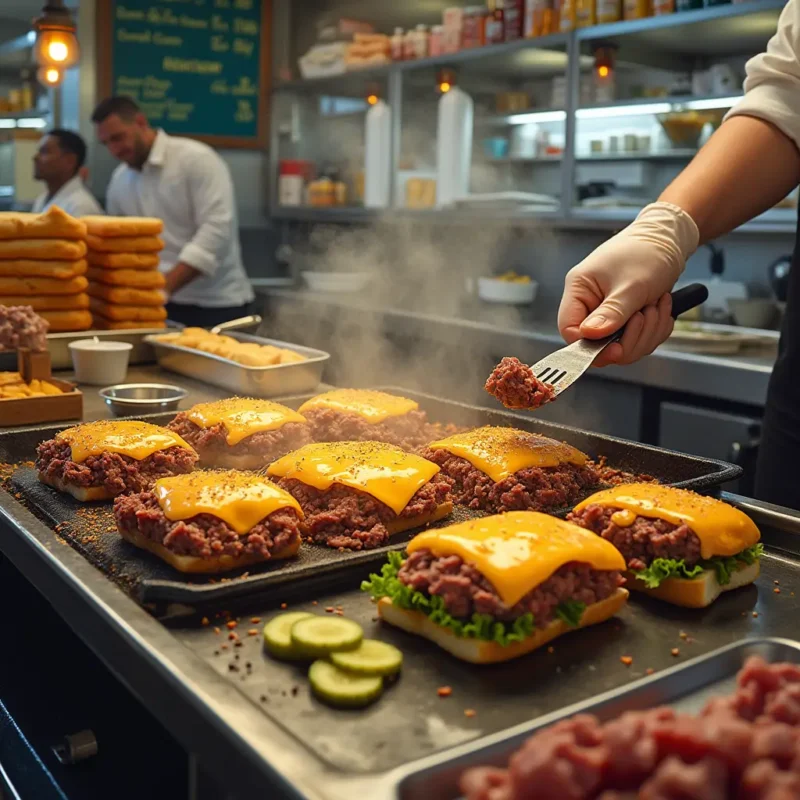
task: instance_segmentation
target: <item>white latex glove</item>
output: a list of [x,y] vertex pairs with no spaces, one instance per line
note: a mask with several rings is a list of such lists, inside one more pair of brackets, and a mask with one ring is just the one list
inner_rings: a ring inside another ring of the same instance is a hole
[[652,352],[672,334],[671,301],[669,293],[685,267],[686,260],[699,246],[699,230],[691,217],[678,206],[658,201],[644,208],[633,223],[600,246],[567,274],[558,319],[559,330],[566,341],[570,343],[580,338],[595,339],[610,335],[627,323],[621,342],[610,345],[596,360],[595,366],[631,363]]

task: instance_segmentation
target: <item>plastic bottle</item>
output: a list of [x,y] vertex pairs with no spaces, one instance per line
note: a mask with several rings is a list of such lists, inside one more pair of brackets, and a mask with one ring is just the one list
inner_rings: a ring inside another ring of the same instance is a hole
[[388,208],[390,199],[391,153],[391,110],[384,100],[380,100],[367,111],[365,123],[365,159],[364,206],[371,208]]
[[444,27],[441,25],[432,26],[429,44],[429,53],[431,57],[441,56],[445,52],[444,45]]
[[414,43],[415,41],[415,57],[418,59],[423,59],[428,57],[429,53],[429,34],[427,28],[424,24],[418,24],[416,27]]
[[403,60],[416,60],[416,31],[410,28],[404,35],[403,48]]
[[489,5],[489,14],[485,20],[485,44],[497,44],[503,42],[505,36],[504,13],[504,4],[503,0],[490,0]]
[[452,205],[455,201],[468,195],[469,191],[474,109],[474,104],[470,96],[458,87],[454,87],[440,98],[438,110],[437,149],[437,206],[442,207]]
[[507,0],[504,4],[504,14],[505,36],[505,41],[513,41],[521,38],[523,34],[524,12],[524,0]]
[[402,61],[404,57],[404,33],[402,27],[397,27],[390,39],[390,45],[391,57],[393,61]]

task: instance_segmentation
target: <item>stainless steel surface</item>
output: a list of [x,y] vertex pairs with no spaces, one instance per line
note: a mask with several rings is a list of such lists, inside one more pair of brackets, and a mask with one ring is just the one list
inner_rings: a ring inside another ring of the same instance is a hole
[[270,397],[314,391],[321,382],[325,365],[330,357],[326,352],[281,341],[232,332],[228,335],[242,342],[251,342],[293,350],[307,357],[307,361],[263,367],[248,367],[212,354],[163,341],[157,336],[149,336],[146,341],[154,348],[159,365],[165,369],[219,386],[239,395],[259,397]]
[[627,711],[668,705],[683,713],[697,714],[710,697],[732,691],[735,685],[735,676],[749,656],[758,655],[773,663],[781,662],[800,663],[800,643],[786,639],[764,638],[731,644],[655,675],[539,718],[535,723],[524,725],[489,738],[476,745],[469,745],[450,751],[447,755],[429,759],[413,768],[398,772],[397,799],[414,800],[422,796],[450,800],[459,797],[458,780],[464,769],[475,766],[506,766],[510,755],[531,735],[561,720],[581,713],[592,714],[604,721],[614,718]]
[[241,330],[252,327],[255,328],[262,323],[262,316],[254,314],[221,323],[215,326],[210,329],[212,333],[220,333],[223,331],[228,331]]
[[154,328],[124,331],[114,330],[104,330],[48,334],[47,339],[53,370],[64,370],[73,368],[69,348],[70,343],[78,340],[95,337],[104,340],[123,342],[133,344],[128,364],[136,365],[155,361],[155,355],[151,346],[146,343],[146,337],[153,334],[165,332],[163,328]]
[[188,393],[185,389],[174,385],[151,383],[139,383],[137,384],[119,384],[101,389],[98,393],[103,399],[106,404],[116,416],[135,416],[177,410],[180,401],[186,397]]

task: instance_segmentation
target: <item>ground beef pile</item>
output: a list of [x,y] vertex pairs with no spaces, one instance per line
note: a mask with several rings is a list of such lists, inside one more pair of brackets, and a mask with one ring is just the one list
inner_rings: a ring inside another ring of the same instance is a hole
[[225,555],[236,557],[246,555],[258,555],[268,560],[274,552],[282,550],[296,543],[300,537],[299,519],[294,509],[286,508],[275,511],[262,520],[247,533],[242,536],[220,519],[210,514],[199,514],[186,520],[172,521],[166,518],[153,492],[144,492],[136,494],[117,497],[114,504],[114,515],[119,529],[128,532],[136,532],[177,554],[207,558]]
[[0,351],[16,350],[21,347],[28,348],[33,351],[47,351],[47,343],[46,336],[50,324],[44,319],[36,314],[31,306],[8,306],[0,305]]
[[[300,505],[305,517],[301,524],[304,534],[310,541],[338,548],[357,550],[376,548],[387,544],[390,536],[385,524],[398,517],[393,510],[367,493],[337,483],[325,490],[319,490],[292,478],[285,478],[278,482],[279,486],[293,495]],[[432,513],[439,505],[450,500],[450,480],[438,473],[417,491],[399,516],[405,518]]]
[[399,416],[390,417],[381,422],[371,423],[361,416],[324,407],[308,409],[303,414],[311,427],[314,441],[321,442],[348,441],[376,441],[391,444],[408,451],[412,451],[431,441],[436,434],[431,433],[424,411],[414,410]]
[[554,399],[555,395],[554,387],[537,379],[530,367],[513,357],[505,357],[495,368],[487,380],[485,386],[486,391],[500,401],[502,405],[510,409],[524,409],[533,410]]
[[532,613],[537,627],[542,628],[552,621],[557,605],[566,600],[582,602],[587,606],[611,596],[624,581],[617,571],[598,571],[585,564],[574,562],[566,564],[512,607],[505,605],[490,582],[475,568],[456,555],[436,557],[428,550],[419,550],[410,555],[398,573],[398,580],[421,593],[441,596],[448,611],[454,617],[468,619],[475,613],[486,614],[502,622],[512,621],[528,613]]
[[738,675],[735,694],[710,701],[699,718],[677,713],[666,707],[626,713],[603,724],[591,715],[581,715],[558,723],[532,736],[510,759],[508,769],[476,768],[463,773],[460,786],[467,800],[663,800],[797,800],[800,796],[800,667],[790,664],[769,665],[758,657],[750,658]]
[[466,460],[443,449],[422,451],[422,456],[439,465],[443,473],[453,479],[453,501],[473,509],[496,513],[517,510],[548,511],[573,506],[591,490],[597,489],[600,485],[599,477],[591,465],[578,466],[566,463],[555,467],[540,468],[536,467],[523,469],[496,483],[486,474]]
[[43,477],[60,480],[80,487],[103,487],[112,495],[140,492],[150,488],[160,478],[192,472],[197,461],[197,454],[180,447],[172,447],[157,451],[142,460],[136,460],[127,456],[107,452],[97,456],[91,456],[81,463],[71,461],[71,446],[66,442],[51,438],[38,446],[35,466]]
[[622,554],[630,570],[643,570],[656,558],[684,560],[687,566],[694,566],[701,558],[701,543],[697,535],[685,524],[679,526],[662,520],[638,516],[631,526],[621,527],[613,523],[612,516],[618,510],[593,504],[580,511],[571,513],[568,520],[588,529],[612,543]]
[[301,423],[289,422],[277,429],[257,432],[245,438],[235,445],[228,445],[226,427],[220,423],[204,429],[190,420],[185,412],[180,412],[167,427],[178,434],[199,453],[201,460],[213,462],[215,455],[224,454],[235,456],[255,455],[261,457],[265,466],[271,462],[311,442],[312,438],[309,426]]

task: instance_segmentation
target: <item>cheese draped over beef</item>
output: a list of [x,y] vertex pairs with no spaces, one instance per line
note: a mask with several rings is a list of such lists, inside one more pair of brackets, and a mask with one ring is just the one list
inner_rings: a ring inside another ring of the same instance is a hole
[[702,558],[707,559],[717,556],[732,556],[756,544],[760,538],[760,532],[752,520],[741,511],[719,500],[686,490],[653,484],[629,484],[602,491],[591,496],[576,506],[575,510],[580,511],[593,504],[618,510],[612,517],[613,522],[620,527],[628,527],[633,524],[638,516],[662,520],[679,526],[684,524],[692,530],[700,540]]
[[561,567],[570,562],[585,563],[598,570],[625,570],[625,562],[618,550],[606,540],[574,524],[538,512],[518,511],[473,520],[442,528],[429,530],[415,537],[406,548],[409,554],[421,550],[429,550],[437,557],[456,555],[475,567],[493,586],[504,603],[511,607],[546,580]]
[[208,471],[163,478],[157,481],[153,489],[160,507],[167,519],[174,521],[187,520],[199,514],[209,514],[223,521],[239,534],[245,534],[266,517],[279,509],[290,508],[302,519],[303,514],[297,501],[289,494],[264,477],[254,473],[231,471]]
[[428,448],[435,450],[445,450],[453,455],[464,459],[491,478],[496,483],[523,469],[531,468],[555,467],[565,463],[582,466],[588,461],[587,456],[572,446],[546,437],[512,428],[486,426],[462,433],[431,443]]
[[214,402],[199,404],[190,409],[186,414],[187,418],[199,427],[206,429],[221,423],[226,431],[226,443],[233,447],[247,437],[259,432],[276,430],[288,423],[306,423],[305,418],[300,414],[280,404],[267,400],[235,397]]
[[418,403],[406,398],[372,390],[340,389],[321,394],[305,402],[299,409],[301,414],[314,409],[328,408],[340,412],[349,413],[361,417],[371,424],[376,424],[384,421],[389,418],[401,416],[418,409]]
[[400,514],[419,489],[433,478],[439,471],[439,467],[428,460],[387,444],[369,442],[341,442],[309,444],[273,463],[268,469],[268,474],[280,478],[294,479],[322,491],[336,484],[347,486],[367,493],[393,510],[396,514]]
[[72,461],[81,463],[91,456],[98,456],[104,453],[116,453],[140,461],[158,451],[174,447],[180,447],[191,452],[195,451],[179,435],[165,428],[145,422],[133,420],[101,420],[80,425],[61,431],[56,435],[56,439],[70,444]]

